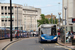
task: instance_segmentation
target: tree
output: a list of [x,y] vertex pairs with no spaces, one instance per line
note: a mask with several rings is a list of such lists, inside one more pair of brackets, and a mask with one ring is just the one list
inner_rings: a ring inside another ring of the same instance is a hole
[[49,22],[47,18],[46,19],[44,14],[39,15],[41,16],[41,20],[37,20],[38,24],[39,27],[41,24],[49,24]]
[[56,20],[52,19],[48,20],[47,17],[46,19],[44,14],[39,15],[41,16],[41,20],[37,20],[38,24],[39,27],[41,24],[49,24],[49,21],[51,24],[52,20],[53,20],[53,24],[57,24],[58,20],[56,18]]

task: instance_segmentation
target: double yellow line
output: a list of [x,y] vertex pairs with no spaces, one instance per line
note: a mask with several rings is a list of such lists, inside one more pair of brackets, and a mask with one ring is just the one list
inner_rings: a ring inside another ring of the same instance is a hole
[[56,43],[55,44],[57,45],[69,50],[73,50],[71,48],[65,47],[60,45]]

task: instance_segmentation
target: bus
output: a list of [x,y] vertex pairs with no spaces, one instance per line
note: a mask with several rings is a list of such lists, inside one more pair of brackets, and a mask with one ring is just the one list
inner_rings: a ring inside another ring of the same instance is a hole
[[57,25],[55,24],[44,24],[40,25],[38,29],[39,33],[39,42],[57,42],[58,35],[57,34]]

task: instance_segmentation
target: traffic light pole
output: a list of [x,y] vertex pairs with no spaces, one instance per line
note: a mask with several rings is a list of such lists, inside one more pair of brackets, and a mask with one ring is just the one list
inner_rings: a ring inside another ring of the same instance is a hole
[[10,0],[10,41],[12,41],[12,0]]

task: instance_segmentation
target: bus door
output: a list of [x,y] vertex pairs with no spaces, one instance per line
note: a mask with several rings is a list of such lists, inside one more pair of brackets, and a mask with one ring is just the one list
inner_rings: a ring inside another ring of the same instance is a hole
[[54,27],[52,28],[51,29],[51,35],[56,35],[56,28]]

